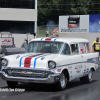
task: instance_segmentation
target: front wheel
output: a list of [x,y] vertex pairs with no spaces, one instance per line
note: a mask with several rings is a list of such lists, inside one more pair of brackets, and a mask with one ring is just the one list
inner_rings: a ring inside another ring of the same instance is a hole
[[91,83],[92,82],[93,74],[92,70],[90,69],[89,73],[85,76],[80,78],[80,81],[83,83]]
[[61,73],[59,81],[56,83],[56,86],[58,90],[64,90],[66,87],[68,81],[67,78],[64,73]]
[[16,88],[18,84],[18,82],[8,81],[7,82],[7,86],[8,84],[9,88]]

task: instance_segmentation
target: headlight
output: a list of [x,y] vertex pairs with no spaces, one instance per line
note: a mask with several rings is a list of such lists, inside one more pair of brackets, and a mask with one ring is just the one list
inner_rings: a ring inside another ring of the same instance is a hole
[[56,68],[56,63],[52,61],[51,60],[48,64],[48,66],[51,70],[52,69]]
[[8,62],[6,59],[2,59],[1,62],[2,67],[3,66],[7,66]]

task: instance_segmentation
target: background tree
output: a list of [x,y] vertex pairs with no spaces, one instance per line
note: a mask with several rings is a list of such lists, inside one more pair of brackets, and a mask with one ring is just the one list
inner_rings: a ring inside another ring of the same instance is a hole
[[61,15],[77,15],[92,14],[98,14],[100,13],[99,9],[100,11],[100,5],[99,7],[100,1],[98,0],[65,0],[67,1],[63,0],[38,0],[38,25],[45,25],[49,22],[48,21],[52,20],[53,21],[57,24],[58,24],[60,14]]

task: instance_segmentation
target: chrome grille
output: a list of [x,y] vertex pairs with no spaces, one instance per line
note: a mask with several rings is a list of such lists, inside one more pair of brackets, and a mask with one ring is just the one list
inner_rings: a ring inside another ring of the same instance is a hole
[[5,69],[3,70],[7,75],[15,77],[22,77],[35,78],[46,78],[51,74],[53,74],[53,72],[44,70],[40,70],[28,69],[13,69],[7,68],[9,69]]

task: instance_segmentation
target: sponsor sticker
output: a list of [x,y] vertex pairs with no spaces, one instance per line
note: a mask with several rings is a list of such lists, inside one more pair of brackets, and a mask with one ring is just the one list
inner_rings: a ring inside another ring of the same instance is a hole
[[86,65],[84,67],[86,70]]
[[98,63],[99,59],[98,61],[98,58],[90,58],[92,59],[87,59],[87,62],[96,63]]
[[97,66],[94,67],[97,68]]
[[72,71],[70,71],[70,74],[72,74]]
[[61,72],[61,69],[58,69],[57,72]]
[[67,67],[70,69],[72,69],[72,66]]
[[78,71],[78,74],[81,70],[82,66],[80,65],[75,67],[77,73]]

